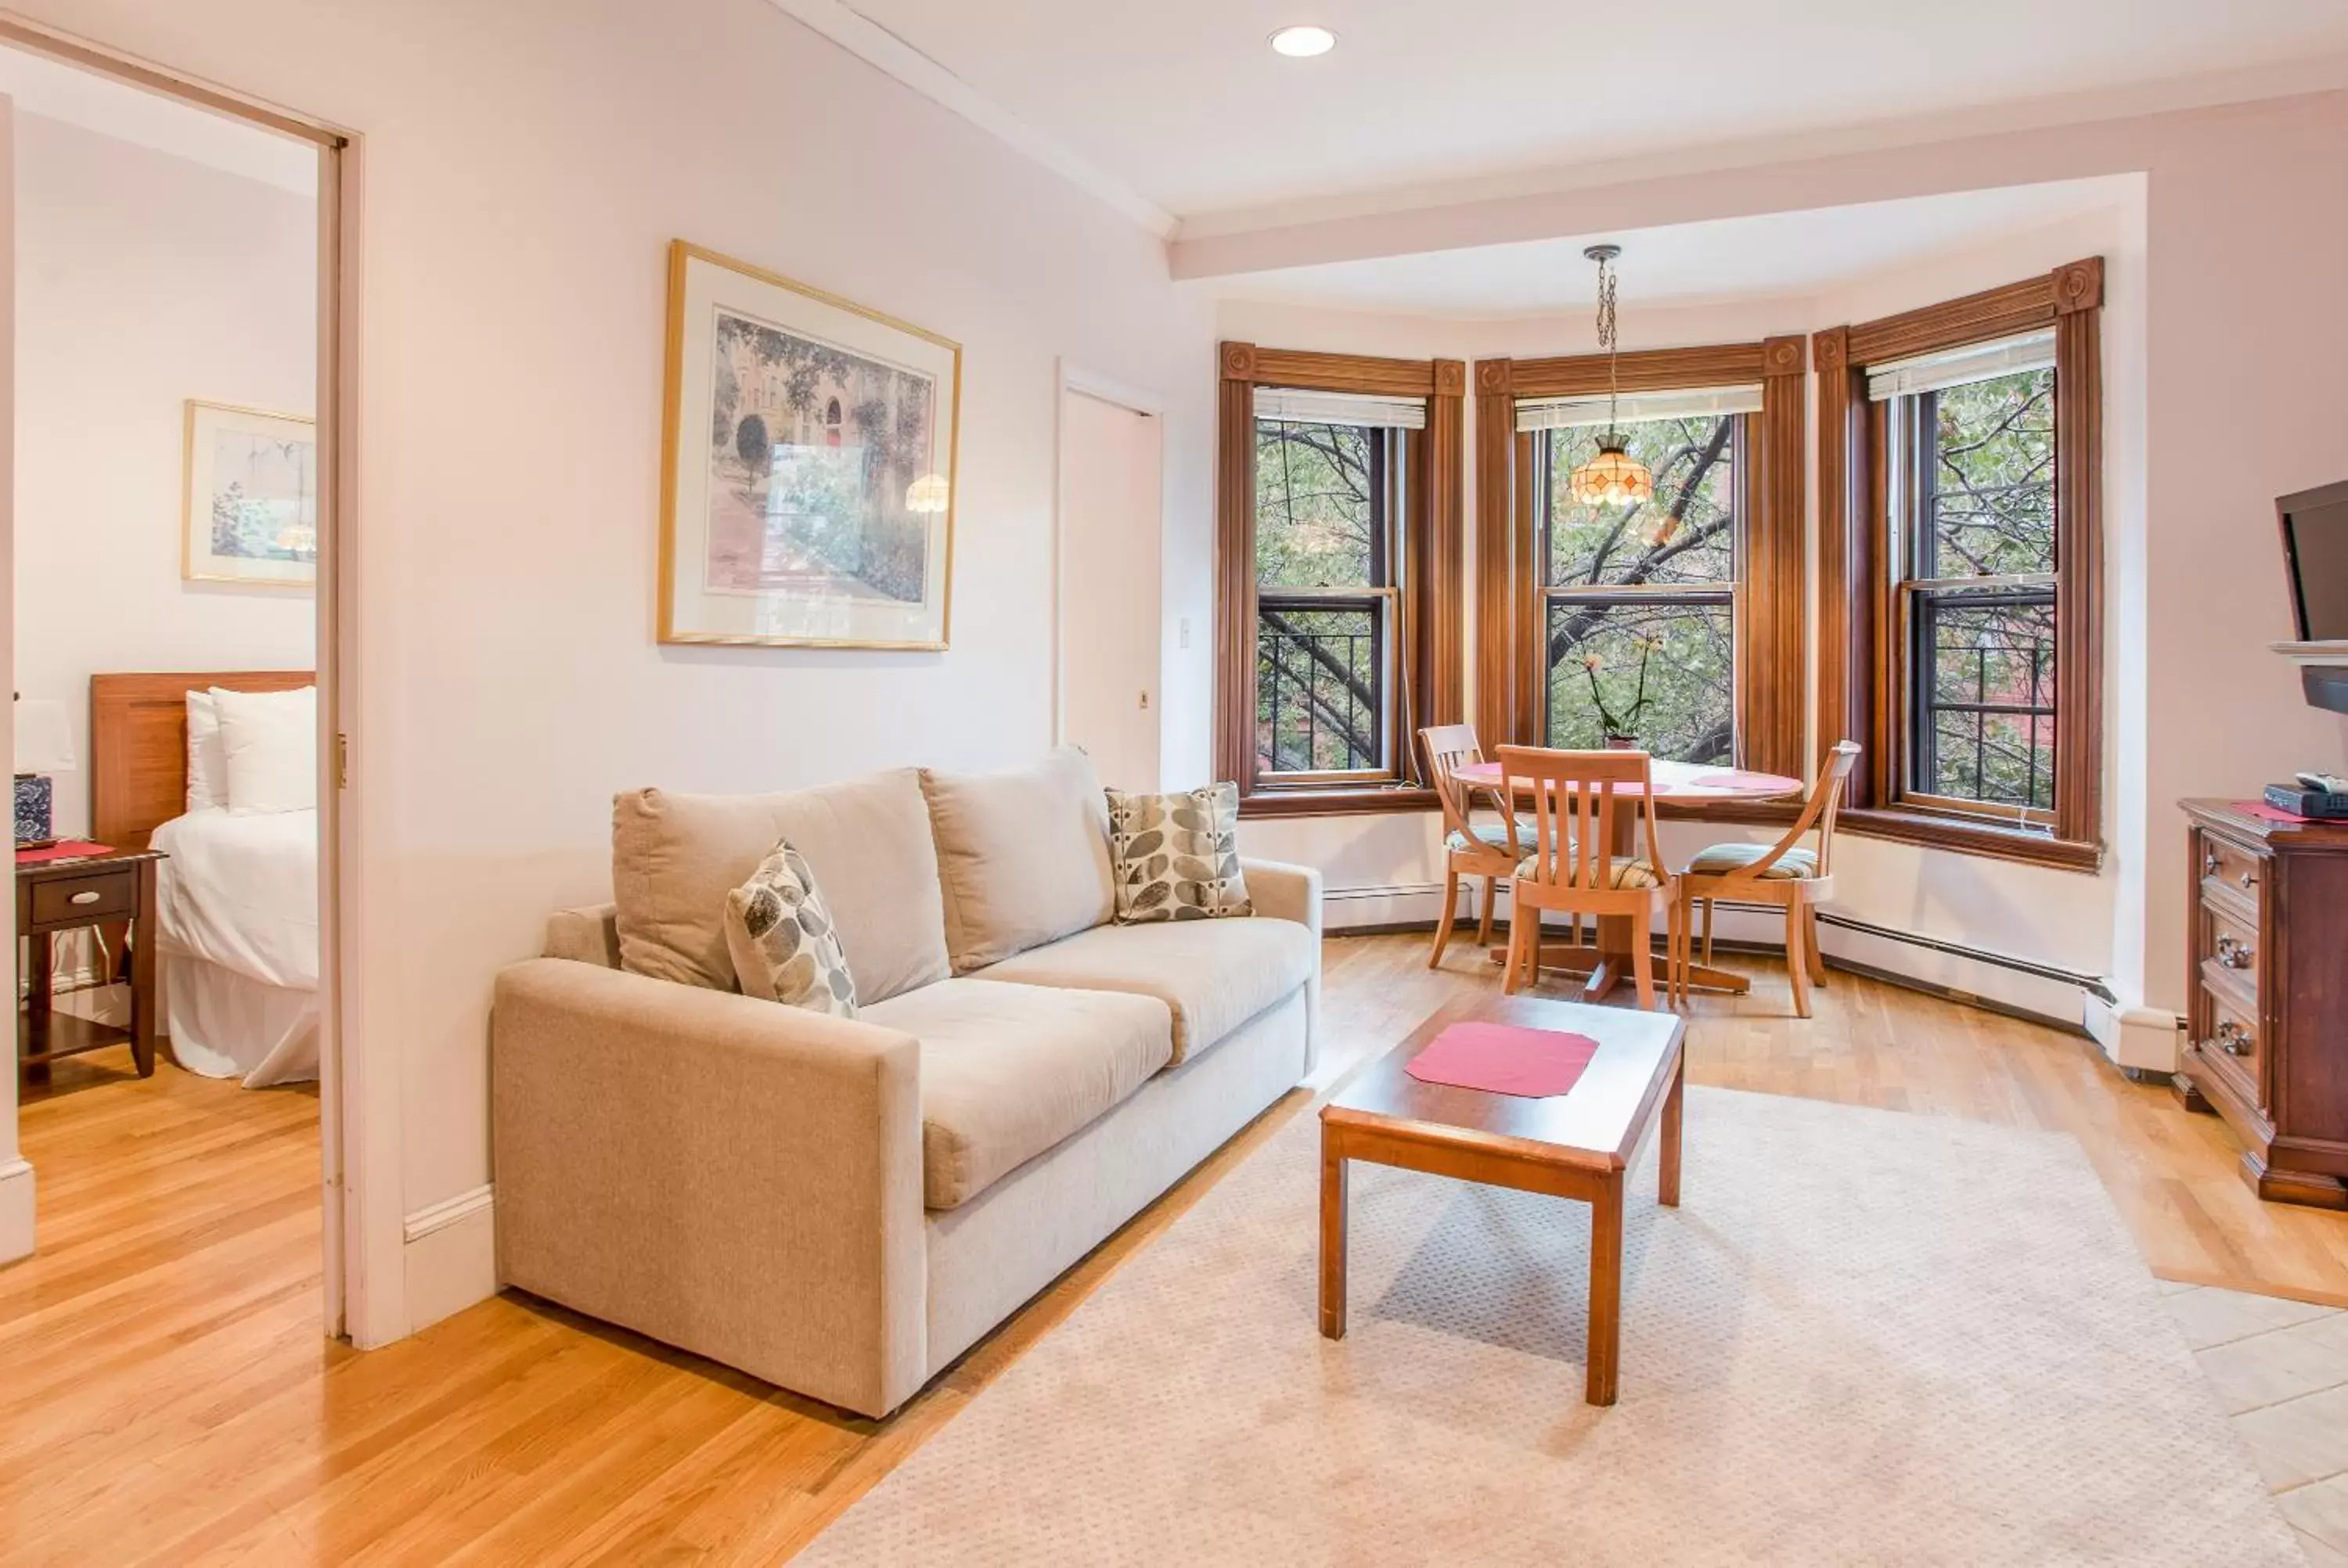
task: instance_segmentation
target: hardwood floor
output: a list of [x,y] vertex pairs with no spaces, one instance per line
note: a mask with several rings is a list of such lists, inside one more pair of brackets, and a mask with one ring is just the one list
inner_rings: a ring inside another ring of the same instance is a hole
[[[22,1143],[39,1176],[41,1252],[0,1275],[0,1563],[638,1563],[657,1561],[773,1562],[799,1546],[938,1428],[1311,1096],[1292,1095],[886,1423],[853,1419],[529,1298],[499,1297],[392,1348],[361,1356],[319,1337],[315,1099],[298,1091],[248,1091],[160,1067],[151,1081],[130,1078],[125,1050],[60,1063],[55,1086],[24,1104]],[[2348,1216],[2258,1203],[2234,1174],[2235,1151],[2214,1118],[2188,1116],[2162,1089],[2127,1083],[2083,1040],[1836,972],[1807,1023],[1793,1020],[1782,967],[1738,956],[1757,979],[1749,998],[1698,997],[1686,1045],[1689,1081],[2060,1131],[2079,1138],[2157,1273],[2348,1305]],[[1333,938],[1326,947],[1323,1084],[1401,1038],[1446,999],[1498,988],[1499,976],[1471,944],[1455,944],[1442,971],[1426,970],[1422,937]]]

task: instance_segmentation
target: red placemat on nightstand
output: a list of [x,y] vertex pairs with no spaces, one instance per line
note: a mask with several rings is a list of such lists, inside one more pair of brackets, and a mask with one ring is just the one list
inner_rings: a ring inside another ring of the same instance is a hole
[[83,858],[111,854],[112,846],[88,841],[62,841],[37,848],[19,849],[15,852],[17,866],[40,864],[62,859]]
[[1549,1097],[1565,1094],[1573,1088],[1599,1048],[1598,1040],[1581,1034],[1480,1022],[1462,1022],[1447,1027],[1404,1067],[1406,1073],[1421,1081],[1525,1097]]

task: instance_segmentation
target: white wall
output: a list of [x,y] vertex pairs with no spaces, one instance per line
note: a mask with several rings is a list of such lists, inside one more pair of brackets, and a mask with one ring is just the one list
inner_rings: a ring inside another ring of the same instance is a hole
[[28,113],[16,120],[17,268],[15,620],[16,691],[67,704],[79,770],[56,778],[56,828],[61,835],[85,834],[89,824],[88,678],[93,672],[307,668],[313,658],[315,607],[310,593],[183,580],[181,574],[183,412],[187,398],[308,415],[315,392],[315,204],[311,197]]
[[[405,1209],[413,1216],[491,1181],[487,1117],[489,986],[500,965],[536,953],[549,909],[608,897],[610,796],[645,783],[689,790],[778,789],[913,761],[975,768],[1025,759],[1048,743],[1056,361],[1062,357],[1165,400],[1169,518],[1198,538],[1210,496],[1211,324],[1205,306],[1175,295],[1161,242],[957,117],[902,87],[758,0],[511,0],[324,8],[298,0],[36,0],[38,19],[350,127],[363,137],[357,703],[351,758],[362,805],[357,983],[368,1050],[396,1059]],[[653,641],[666,244],[676,236],[742,257],[960,340],[964,350],[952,649],[942,654],[662,648]],[[464,1298],[418,1280],[410,1288],[434,1313]]]

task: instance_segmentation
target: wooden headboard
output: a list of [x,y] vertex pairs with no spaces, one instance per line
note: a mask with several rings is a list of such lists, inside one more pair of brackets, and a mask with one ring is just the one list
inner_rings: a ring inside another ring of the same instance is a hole
[[185,695],[212,687],[256,692],[293,690],[315,683],[314,671],[95,674],[90,677],[92,798],[92,837],[118,849],[144,849],[155,827],[185,813],[188,751]]

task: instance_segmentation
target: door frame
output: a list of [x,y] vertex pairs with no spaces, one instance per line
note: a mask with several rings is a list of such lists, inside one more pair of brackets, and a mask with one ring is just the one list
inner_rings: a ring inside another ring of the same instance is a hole
[[1066,468],[1067,456],[1066,398],[1073,392],[1157,420],[1159,439],[1159,663],[1154,683],[1161,740],[1159,751],[1162,784],[1165,651],[1164,644],[1164,559],[1169,480],[1166,437],[1169,403],[1163,396],[1063,358],[1058,358],[1054,412],[1054,492],[1051,580],[1052,626],[1050,661],[1051,744],[1057,746],[1066,742],[1065,677],[1068,517]]
[[[352,130],[17,16],[0,12],[0,42],[314,146],[319,159],[316,418],[319,471],[319,552],[314,660],[319,697],[320,907],[320,1109],[323,1316],[326,1334],[369,1348],[405,1334],[396,1061],[370,1057],[362,1026],[358,964],[363,858],[359,852],[364,801],[352,760],[361,731],[356,565],[359,528],[358,373],[360,363],[362,142]],[[9,1120],[5,1151],[15,1147],[16,1074],[12,1062],[1,1107]],[[14,554],[13,497],[0,497],[0,547]],[[0,650],[13,677],[13,645]]]

